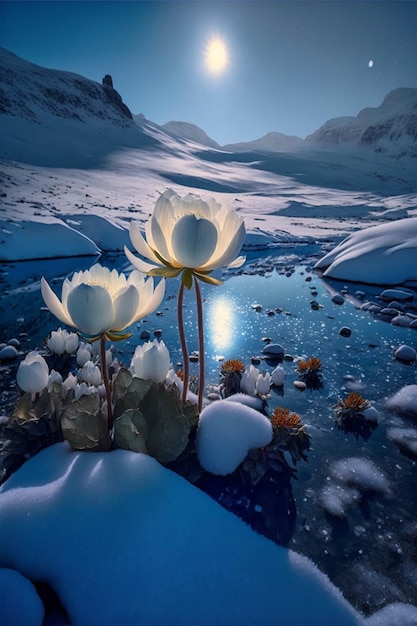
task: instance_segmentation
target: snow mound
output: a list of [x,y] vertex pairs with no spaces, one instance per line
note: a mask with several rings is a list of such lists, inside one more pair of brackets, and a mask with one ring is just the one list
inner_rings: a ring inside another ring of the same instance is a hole
[[44,606],[35,588],[31,582],[17,571],[5,568],[0,568],[0,623],[6,626],[41,626],[44,618]]
[[240,403],[226,400],[220,400],[204,408],[200,416],[200,421],[197,433],[197,452],[198,458],[203,468],[214,474],[225,475],[233,472],[245,458],[250,449],[265,446],[272,440],[272,428],[270,420],[257,411]]
[[392,441],[403,451],[417,458],[417,429],[411,428],[392,428],[387,430],[387,437]]
[[60,220],[52,218],[47,222],[36,221],[24,222],[0,221],[0,261],[12,261],[47,258],[57,258],[67,256],[92,256],[100,254],[100,250],[93,241]]
[[391,410],[417,417],[417,385],[407,385],[401,389],[393,396],[387,400],[387,407]]
[[352,488],[356,489],[362,493],[367,492],[389,495],[390,489],[388,481],[380,469],[371,461],[365,458],[355,457],[350,457],[339,460],[333,463],[330,468],[330,475],[339,482]]
[[316,263],[315,268],[324,270],[324,275],[338,279],[372,284],[391,285],[400,284],[408,281],[417,280],[417,216],[385,224],[381,224],[355,232],[348,237]]
[[122,251],[125,245],[131,245],[129,234],[129,225],[126,221],[126,229],[104,217],[97,215],[92,215],[84,214],[82,215],[70,215],[64,216],[65,221],[73,228],[95,242],[101,250],[106,251],[112,250],[115,251]]
[[366,623],[310,560],[275,544],[254,532],[245,524],[181,477],[163,467],[149,456],[121,450],[104,453],[74,453],[63,443],[49,447],[30,460],[5,483],[0,492],[2,514],[0,522],[0,566],[7,564],[33,580],[47,580],[58,594],[69,615],[70,623],[97,626],[137,624],[173,626],[253,626],[258,623],[264,626],[352,626]]

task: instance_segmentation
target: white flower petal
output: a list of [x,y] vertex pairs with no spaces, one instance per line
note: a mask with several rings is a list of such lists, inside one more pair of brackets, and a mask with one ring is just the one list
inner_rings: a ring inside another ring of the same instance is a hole
[[69,314],[54,292],[52,290],[46,280],[42,276],[41,283],[41,292],[46,305],[51,312],[62,322],[70,326],[74,327],[75,325]]
[[210,271],[213,269],[231,265],[242,246],[246,235],[245,225],[242,221],[235,235],[229,242],[223,253],[219,256],[214,255],[202,269],[206,271]]
[[[130,225],[129,232],[130,238],[133,245],[139,254],[158,264],[159,264],[159,261],[143,237],[142,233],[140,232],[139,227],[137,223],[132,221]],[[127,249],[125,246],[125,250]]]
[[179,264],[184,267],[197,269],[201,267],[209,260],[215,249],[218,239],[217,229],[211,222],[206,219],[198,219],[193,215],[186,215],[177,222],[172,233],[172,244],[175,257]]
[[84,283],[79,285],[69,293],[67,307],[75,326],[82,332],[89,335],[94,336],[102,334],[111,329],[113,324],[113,307],[112,300],[107,290],[100,286],[96,285],[89,285]]
[[160,264],[156,265],[153,265],[142,260],[142,259],[137,258],[125,245],[124,250],[126,256],[132,265],[145,274],[150,272],[152,270],[162,266]]
[[44,389],[48,384],[49,372],[48,366],[44,358],[36,351],[30,351],[20,364],[16,374],[16,381],[20,389],[28,393],[38,393]]
[[155,310],[159,306],[163,299],[165,292],[165,279],[160,280],[154,291],[153,288],[153,279],[151,278],[145,282],[145,286],[140,294],[139,305],[136,315],[132,322],[133,323],[145,317]]
[[112,330],[121,331],[131,324],[136,315],[139,304],[139,293],[134,285],[129,285],[128,287],[120,291],[114,301],[113,308],[114,306],[114,320]]

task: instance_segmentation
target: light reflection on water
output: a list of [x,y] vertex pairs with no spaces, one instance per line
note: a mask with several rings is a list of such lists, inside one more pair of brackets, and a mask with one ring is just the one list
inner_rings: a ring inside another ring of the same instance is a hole
[[[278,404],[299,413],[313,439],[308,463],[301,461],[298,466],[298,479],[292,483],[298,513],[291,547],[310,556],[340,586],[351,601],[359,594],[362,609],[366,609],[360,590],[351,591],[347,581],[356,575],[358,564],[385,577],[388,582],[385,591],[388,601],[405,600],[417,603],[416,581],[412,574],[416,569],[413,557],[417,540],[417,502],[415,496],[415,462],[403,456],[385,434],[390,426],[412,427],[412,420],[388,412],[384,401],[405,385],[417,384],[417,366],[400,364],[393,356],[395,348],[404,343],[417,347],[417,331],[392,325],[356,308],[347,300],[340,306],[331,301],[332,289],[343,289],[343,284],[326,284],[306,267],[298,266],[292,269],[277,267],[264,276],[246,275],[230,277],[221,288],[203,284],[207,384],[219,384],[219,354],[226,359],[239,358],[248,366],[252,357],[261,355],[265,336],[280,344],[291,357],[319,357],[323,363],[324,385],[321,390],[299,393],[292,384],[297,378],[295,362],[287,360],[282,363],[287,376],[283,390],[272,390],[269,405],[272,410]],[[0,275],[3,288],[0,297],[0,342],[22,333],[23,350],[27,351],[39,345],[49,332],[59,325],[50,313],[41,309],[43,304],[39,291],[40,276],[54,277],[58,270],[62,277],[53,287],[60,294],[62,279],[67,272],[80,269],[80,259],[62,262],[45,262],[19,265]],[[344,522],[329,518],[320,505],[321,489],[328,483],[329,467],[335,460],[354,456],[371,459],[391,482],[391,498],[378,496],[366,502],[366,506],[353,508]],[[160,328],[174,365],[181,363],[176,316],[176,297],[178,281],[167,282],[167,293],[161,309],[136,326],[131,339],[115,346],[118,357],[128,364],[139,339],[140,331]],[[366,442],[335,430],[332,406],[351,389],[357,390],[370,400],[379,412],[379,425]],[[185,322],[189,352],[198,349],[194,292],[185,293]],[[126,261],[112,259],[106,263],[126,272]],[[353,331],[349,339],[338,334],[341,326],[347,326]],[[380,290],[360,286],[374,298]],[[259,370],[272,371],[273,367],[262,360]],[[309,303],[314,299],[323,307],[314,311]],[[349,294],[353,295],[359,285],[346,285]],[[198,374],[198,365],[191,364],[191,373]],[[345,579],[340,575],[341,565],[345,568]],[[256,304],[263,306],[260,312],[252,307]],[[86,259],[85,268],[92,264]]]

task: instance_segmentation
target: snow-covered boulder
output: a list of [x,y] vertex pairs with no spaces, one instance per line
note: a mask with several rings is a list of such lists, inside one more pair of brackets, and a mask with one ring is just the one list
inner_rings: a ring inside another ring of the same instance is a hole
[[394,411],[417,417],[417,385],[407,385],[402,388],[393,396],[387,400],[387,407]]
[[345,280],[374,284],[394,285],[417,279],[417,217],[413,217],[375,226],[354,232],[314,265],[316,269],[324,270],[324,276]]
[[272,440],[272,428],[270,420],[259,412],[249,407],[239,403],[222,400],[205,407],[200,416],[200,421],[197,433],[197,453],[200,464],[208,471],[214,474],[223,475],[232,473],[242,463],[250,449],[265,446]]

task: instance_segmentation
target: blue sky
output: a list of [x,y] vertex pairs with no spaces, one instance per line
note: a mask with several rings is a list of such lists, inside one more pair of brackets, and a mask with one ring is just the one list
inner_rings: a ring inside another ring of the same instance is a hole
[[[0,1],[0,45],[28,60],[46,67],[71,71],[100,82],[105,73],[111,74],[116,88],[133,113],[141,113],[159,125],[171,120],[187,121],[198,125],[220,144],[255,139],[272,130],[304,137],[332,117],[357,114],[362,108],[379,105],[387,93],[396,87],[417,87],[417,1],[343,0],[283,0],[151,1],[18,1]],[[210,74],[206,68],[204,55],[209,40],[216,36],[223,40],[228,50],[229,61],[226,70],[216,75]]]

